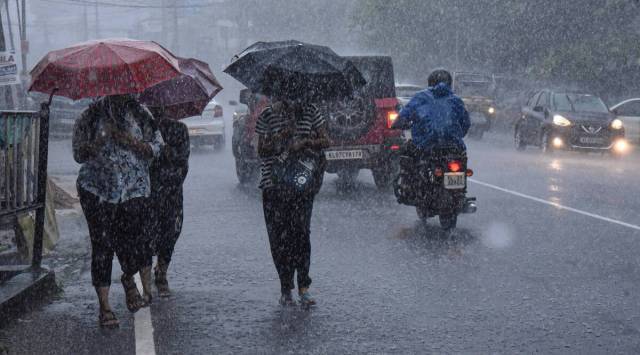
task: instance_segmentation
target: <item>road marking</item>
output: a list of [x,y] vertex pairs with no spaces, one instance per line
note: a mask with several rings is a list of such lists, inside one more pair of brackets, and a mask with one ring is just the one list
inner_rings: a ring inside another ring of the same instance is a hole
[[[154,331],[151,316],[151,306],[142,308],[135,313],[134,318],[134,322],[136,353],[138,355],[144,354],[145,355],[155,355]],[[141,285],[139,274],[135,274],[136,284]]]
[[546,200],[522,193],[504,188],[474,179],[469,179],[471,182],[499,191],[510,194],[554,207],[561,210],[564,210],[596,219],[640,231],[640,226],[624,222],[578,209],[571,207],[562,205],[558,203]]

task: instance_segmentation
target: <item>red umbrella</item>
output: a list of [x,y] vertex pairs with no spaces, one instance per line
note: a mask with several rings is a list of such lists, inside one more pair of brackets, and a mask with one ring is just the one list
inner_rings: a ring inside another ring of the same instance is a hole
[[30,91],[50,93],[57,88],[56,94],[76,100],[81,98],[123,94],[139,93],[149,87],[164,81],[169,80],[179,75],[178,60],[173,54],[155,42],[124,39],[107,39],[87,42],[63,49],[50,52],[37,64],[31,72],[32,80]]
[[165,117],[176,119],[180,119],[188,117],[201,115],[206,106],[216,94],[222,90],[222,87],[217,80],[206,63],[195,59],[191,59],[179,58],[179,68],[182,74],[175,78],[158,84],[145,90],[140,97],[140,102],[150,107],[163,108]]

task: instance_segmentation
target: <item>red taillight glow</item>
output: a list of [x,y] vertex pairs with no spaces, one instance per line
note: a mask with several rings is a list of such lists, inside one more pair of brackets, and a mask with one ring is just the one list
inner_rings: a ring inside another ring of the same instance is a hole
[[390,148],[390,150],[395,151],[396,151],[400,150],[400,146],[398,145],[391,145]]
[[466,176],[468,177],[472,177],[474,174],[473,170],[469,169],[467,169],[466,172]]
[[452,161],[448,163],[448,170],[452,172],[459,172],[462,168],[461,164],[457,161]]
[[387,115],[387,127],[390,128],[392,127],[393,123],[397,120],[398,116],[398,113],[395,111],[389,111]]

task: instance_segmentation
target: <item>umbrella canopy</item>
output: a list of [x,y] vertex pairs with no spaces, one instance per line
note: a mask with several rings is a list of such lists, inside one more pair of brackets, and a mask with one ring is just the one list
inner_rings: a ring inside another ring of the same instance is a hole
[[249,47],[235,57],[233,62],[223,71],[239,81],[254,92],[274,97],[284,97],[292,99],[302,99],[315,101],[324,100],[330,100],[351,96],[354,90],[364,85],[366,82],[362,75],[350,61],[340,56],[328,47],[309,44],[293,40],[278,42],[258,42]]
[[106,39],[86,42],[70,47],[50,52],[37,64],[31,72],[32,80],[30,91],[50,93],[57,88],[56,94],[76,100],[81,98],[125,94],[139,93],[149,87],[164,81],[169,80],[179,75],[179,67],[177,58],[167,50],[155,42],[124,39]]
[[193,116],[201,115],[206,106],[216,94],[222,90],[222,87],[217,80],[206,63],[195,59],[191,59],[179,58],[179,67],[181,74],[173,79],[162,82],[147,89],[140,95],[140,102],[150,107],[163,108],[165,117],[175,119],[180,119]]

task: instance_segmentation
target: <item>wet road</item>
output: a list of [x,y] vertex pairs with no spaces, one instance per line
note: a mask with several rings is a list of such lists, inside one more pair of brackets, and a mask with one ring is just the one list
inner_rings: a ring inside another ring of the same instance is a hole
[[[486,353],[490,352],[595,353],[640,353],[640,207],[639,160],[564,153],[544,156],[535,150],[517,154],[506,139],[495,138],[470,144],[470,163],[476,173],[469,192],[480,200],[477,214],[460,217],[456,232],[444,234],[433,220],[426,227],[418,222],[414,209],[397,205],[392,195],[376,191],[369,173],[361,173],[357,190],[348,194],[337,191],[334,177],[329,175],[315,205],[312,226],[312,288],[320,304],[314,310],[284,309],[277,305],[279,286],[269,251],[258,191],[237,186],[229,148],[221,154],[199,149],[193,152],[185,191],[186,219],[169,276],[175,294],[170,300],[158,300],[151,306],[151,325],[143,330],[139,320],[126,311],[120,286],[112,288],[112,304],[121,321],[120,330],[110,331],[98,329],[96,299],[90,285],[88,253],[80,271],[64,280],[64,295],[1,329],[0,338],[13,353],[133,354],[153,350],[159,354],[225,353]],[[73,164],[63,160],[51,168],[60,172],[75,169]],[[152,329],[154,347],[145,349],[142,337]],[[57,143],[53,156],[65,156],[66,145]],[[576,209],[566,210],[545,202]],[[112,278],[117,286],[118,271]]]

